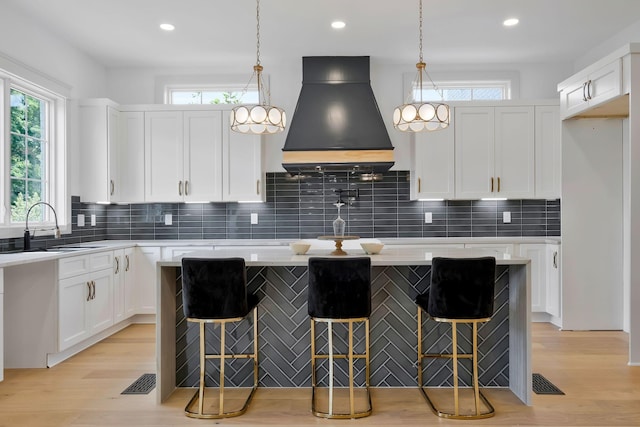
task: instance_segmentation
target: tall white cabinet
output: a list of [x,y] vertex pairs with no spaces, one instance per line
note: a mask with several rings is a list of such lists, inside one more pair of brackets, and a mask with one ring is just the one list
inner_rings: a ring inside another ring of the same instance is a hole
[[412,146],[413,168],[411,172],[411,199],[451,199],[455,198],[454,137],[454,120],[448,128],[434,132],[423,132],[412,134],[413,138]]
[[514,198],[530,198],[534,196],[534,167],[535,163],[534,136],[534,110],[532,106],[510,106],[506,107],[459,107],[455,109],[456,177],[456,198],[473,199],[497,197]]

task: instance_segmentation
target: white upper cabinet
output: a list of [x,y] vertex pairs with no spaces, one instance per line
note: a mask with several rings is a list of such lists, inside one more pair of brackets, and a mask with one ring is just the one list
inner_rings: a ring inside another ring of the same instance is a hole
[[535,197],[539,199],[555,199],[561,197],[561,124],[558,106],[535,106]]
[[478,199],[484,197],[492,197],[495,189],[494,168],[494,107],[456,107],[455,112],[455,172],[456,199]]
[[588,74],[581,74],[567,81],[565,86],[560,90],[560,111],[562,119],[573,117],[590,109],[622,95],[622,59],[619,58],[612,61],[598,69]]
[[184,171],[182,192],[184,201],[214,201],[221,200],[222,186],[221,178],[222,162],[222,111],[185,111],[184,116]]
[[111,201],[122,202],[137,202],[144,201],[145,183],[144,168],[144,149],[145,145],[144,134],[145,125],[143,112],[119,112],[119,137],[116,146],[116,154],[111,156],[111,170],[118,171],[111,176],[116,178],[109,184],[114,193]]
[[262,140],[260,135],[242,134],[231,131],[229,124],[230,111],[225,111],[223,125],[223,173],[222,179],[223,185],[223,201],[265,201],[265,187],[262,160]]
[[115,190],[114,183],[117,173],[116,151],[118,128],[118,111],[114,108],[115,104],[105,99],[81,101],[79,108],[79,120],[80,150],[79,154],[80,172],[80,196],[83,201],[92,202],[108,202],[115,201]]
[[534,106],[510,106],[508,107],[460,107],[455,109],[455,135],[456,199],[473,199],[498,197],[505,198],[534,198],[534,152]]
[[179,111],[156,111],[145,113],[145,202],[178,202],[183,200],[184,187],[183,138],[183,113]]
[[535,191],[535,183],[534,108],[530,106],[522,106],[518,107],[496,107],[495,112],[495,166],[494,170],[495,176],[495,196],[515,199],[520,198],[533,198]]
[[451,199],[455,198],[454,175],[454,127],[452,122],[448,128],[434,132],[421,132],[413,134],[412,146],[413,168],[411,175],[411,199]]

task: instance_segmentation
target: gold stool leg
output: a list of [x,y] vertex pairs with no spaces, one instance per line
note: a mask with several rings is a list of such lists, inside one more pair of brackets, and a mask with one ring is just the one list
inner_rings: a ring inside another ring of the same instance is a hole
[[351,416],[354,416],[355,412],[354,393],[354,385],[353,362],[353,321],[349,321],[349,329],[348,333],[349,343],[348,353],[349,365],[349,390],[350,412]]
[[199,345],[200,349],[200,372],[199,395],[199,405],[198,414],[201,415],[204,413],[204,400],[205,382],[206,360],[205,335],[205,324],[200,322],[199,327],[200,341]]
[[[479,419],[491,417],[495,415],[495,410],[491,404],[479,388],[479,384],[477,360],[478,339],[477,336],[477,323],[487,321],[490,319],[474,320],[469,320],[441,319],[437,321],[443,321],[450,322],[452,326],[452,352],[449,354],[422,354],[422,317],[421,308],[418,308],[418,383],[420,391],[434,413],[440,417],[454,419]],[[444,412],[438,409],[430,398],[423,383],[422,368],[422,359],[427,357],[434,358],[451,358],[453,363],[454,413]],[[464,415],[460,414],[459,401],[459,389],[458,362],[460,358],[465,358],[472,359],[473,367],[473,388],[475,404],[475,414]],[[472,337],[473,347],[472,353],[459,354],[457,347],[457,323],[473,323]],[[480,412],[480,399],[487,408],[487,412]]]
[[328,328],[328,338],[329,360],[329,415],[332,416],[333,414],[333,397],[334,375],[333,368],[334,362],[333,347],[333,343],[332,322],[328,320],[327,330]]
[[222,321],[220,329],[220,368],[219,391],[219,415],[224,414],[224,381],[225,359],[225,347],[226,323]]

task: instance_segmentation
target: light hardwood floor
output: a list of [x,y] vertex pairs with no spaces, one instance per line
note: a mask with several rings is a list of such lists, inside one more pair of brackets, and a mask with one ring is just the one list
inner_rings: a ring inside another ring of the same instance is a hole
[[496,417],[475,421],[453,421],[441,420],[432,414],[417,389],[374,389],[372,393],[374,412],[372,416],[357,420],[323,420],[310,415],[310,389],[259,389],[247,414],[237,418],[220,420],[194,420],[183,416],[183,408],[193,391],[179,390],[164,405],[156,405],[154,391],[148,395],[120,395],[122,391],[143,373],[155,372],[154,325],[134,325],[51,369],[6,370],[4,382],[0,383],[0,426],[22,427],[37,426],[55,427],[60,426],[137,426],[141,427],[231,425],[241,426],[268,425],[302,426],[307,425],[341,426],[350,425],[418,426],[431,425],[481,426],[506,425],[581,426],[640,426],[640,367],[627,367],[627,335],[621,332],[560,332],[550,324],[533,324],[533,370],[542,374],[565,392],[564,396],[534,395],[532,407],[523,406],[508,390],[486,390],[496,409]]

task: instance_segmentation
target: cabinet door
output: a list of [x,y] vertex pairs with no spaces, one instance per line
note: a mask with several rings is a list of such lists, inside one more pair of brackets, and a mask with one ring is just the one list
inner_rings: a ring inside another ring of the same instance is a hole
[[262,140],[260,135],[242,134],[231,131],[228,125],[230,112],[224,112],[223,127],[223,201],[264,201],[265,186],[263,176],[262,153]]
[[113,294],[114,316],[114,321],[119,322],[125,318],[125,296],[123,263],[124,265],[124,250],[114,250],[113,262],[114,260],[113,275]]
[[144,135],[144,131],[145,125],[143,112],[121,112],[119,120],[119,135],[116,147],[116,161],[115,176],[113,185],[114,191],[115,201],[124,202],[143,202],[145,191],[145,171],[144,166],[145,162],[144,149],[145,144]]
[[559,115],[559,110],[557,106],[535,106],[535,113],[535,197],[539,199],[553,199],[560,198],[561,188],[561,121]]
[[59,318],[58,323],[58,350],[61,351],[66,349],[90,336],[90,327],[87,322],[87,313],[88,301],[91,291],[91,274],[84,274],[65,279],[59,281],[58,314]]
[[92,202],[110,202],[109,145],[108,136],[115,137],[108,134],[113,126],[117,126],[117,120],[113,114],[114,109],[103,103],[96,104],[79,106],[79,127],[80,147],[78,160],[80,176],[80,195],[83,201]]
[[[494,107],[460,107],[455,109],[455,154],[456,160],[455,164],[456,170],[455,183],[457,199],[477,199],[485,197],[496,197],[492,191],[492,183],[494,175]],[[493,189],[496,190],[496,183],[493,182]]]
[[586,88],[587,76],[583,79],[581,78],[576,80],[573,84],[569,85],[560,92],[560,106],[562,119],[568,118],[573,116],[588,108]]
[[414,172],[411,177],[412,199],[453,199],[455,194],[454,179],[454,127],[452,123],[448,128],[434,132],[423,132],[414,134],[414,154],[413,158],[414,166]]
[[495,180],[495,197],[518,198],[533,198],[535,194],[534,158],[535,154],[534,139],[534,107],[495,107],[495,170],[494,174]]
[[184,186],[185,201],[222,201],[222,111],[192,111],[184,113]]
[[145,202],[177,202],[183,200],[184,185],[183,178],[183,125],[182,112],[145,112]]
[[547,262],[546,299],[546,311],[550,314],[556,317],[560,317],[561,313],[561,298],[560,247],[559,245],[547,245],[547,249],[546,258]]
[[545,244],[521,244],[519,250],[519,256],[531,259],[531,310],[534,312],[546,312],[546,302],[547,258],[547,249]]
[[114,321],[113,277],[113,270],[106,269],[95,272],[91,274],[91,279],[93,283],[93,294],[92,298],[88,303],[88,317],[89,321],[90,335],[97,333],[113,325]]
[[618,59],[592,73],[589,77],[589,82],[587,85],[587,93],[589,100],[589,108],[594,107],[602,103],[622,95],[622,74],[621,59]]
[[136,282],[138,286],[138,292],[139,313],[144,314],[156,314],[156,285],[157,281],[156,272],[156,262],[161,260],[161,254],[160,247],[138,247],[136,253]]
[[136,284],[136,279],[135,274],[136,274],[134,254],[135,254],[135,248],[128,248],[124,250],[123,266],[121,265],[123,272],[123,278],[122,282],[124,290],[124,305],[125,319],[135,314],[136,314],[138,305],[138,294]]

